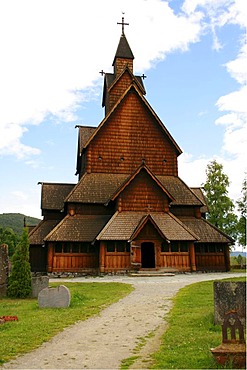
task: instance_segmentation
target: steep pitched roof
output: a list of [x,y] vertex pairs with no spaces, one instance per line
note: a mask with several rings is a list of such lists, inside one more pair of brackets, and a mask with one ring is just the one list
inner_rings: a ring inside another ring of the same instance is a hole
[[98,173],[91,173],[89,174],[85,173],[77,184],[65,200],[67,202],[92,203],[99,203],[103,204],[107,203],[112,196],[115,192],[129,176],[128,174],[120,174]]
[[49,234],[54,227],[61,221],[59,220],[42,220],[29,234],[29,241],[30,245],[42,245],[44,242],[45,237]]
[[180,205],[203,206],[203,204],[195,194],[179,177],[171,176],[155,176],[149,170],[146,165],[141,165],[132,175],[126,174],[94,173],[85,173],[80,180],[77,185],[75,185],[65,200],[66,202],[93,203],[108,204],[110,200],[114,200],[119,194],[131,181],[140,171],[143,167],[147,171],[167,195],[171,200],[173,205]]
[[108,221],[111,216],[107,215],[81,215],[77,214],[73,216],[68,215],[46,236],[45,241],[55,241],[78,242],[90,242],[94,241],[96,237],[101,230]]
[[77,125],[76,128],[79,128],[78,143],[78,150],[80,154],[82,150],[82,149],[84,145],[89,139],[92,135],[96,129],[96,127],[86,126]]
[[179,177],[171,176],[157,176],[158,179],[162,184],[169,192],[173,196],[175,200],[175,201],[171,203],[174,205],[194,205],[203,206],[203,203],[201,201],[195,194]]
[[145,98],[139,91],[134,82],[132,82],[132,83],[129,87],[121,97],[116,103],[115,105],[107,115],[101,122],[100,124],[88,140],[84,145],[83,149],[85,149],[86,148],[108,120],[111,115],[115,112],[123,101],[127,97],[130,92],[132,92],[136,93],[145,106],[149,111],[152,116],[153,116],[157,123],[161,128],[164,133],[169,139],[172,143],[176,149],[179,156],[182,152],[182,151],[169,132],[163,124],[162,122],[154,111]]
[[207,220],[203,219],[204,218],[199,219],[188,217],[179,217],[179,218],[185,225],[200,237],[200,242],[203,243],[232,243],[235,241],[223,232],[214,226],[210,224]]
[[120,38],[116,53],[114,58],[112,66],[113,65],[114,65],[116,58],[134,59],[134,56],[128,43],[127,38],[126,38],[124,33],[123,32]]
[[41,182],[43,183],[38,183],[42,185],[41,204],[41,208],[47,210],[56,210],[61,211],[64,207],[64,200],[71,191],[74,188],[75,184],[52,183],[51,183]]
[[204,213],[209,212],[209,211],[206,199],[204,195],[201,187],[192,187],[191,189],[195,194],[201,201],[203,203],[203,207],[201,207],[201,212]]
[[99,240],[126,240],[130,241],[137,236],[140,231],[148,218],[151,218],[152,222],[155,224],[161,235],[168,240],[184,240],[193,241],[199,239],[194,232],[189,230],[190,229],[174,216],[169,213],[158,212],[160,213],[149,213],[149,214],[142,212],[125,211],[123,212],[116,212],[108,222],[99,234],[96,239]]

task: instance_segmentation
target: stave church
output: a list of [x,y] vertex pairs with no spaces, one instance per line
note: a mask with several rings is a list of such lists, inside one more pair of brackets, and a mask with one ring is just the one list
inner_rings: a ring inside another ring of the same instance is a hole
[[41,199],[42,221],[29,232],[31,270],[35,272],[60,274],[67,273],[88,274],[121,273],[152,271],[168,272],[225,271],[230,270],[229,246],[234,243],[232,239],[207,221],[206,217],[208,208],[201,188],[190,188],[178,175],[178,157],[182,152],[179,146],[145,98],[144,76],[135,76],[134,71],[134,56],[125,35],[124,22],[122,17],[122,32],[113,61],[113,73],[104,73],[102,105],[105,111],[105,117],[97,127],[77,126],[78,134],[78,144],[76,166],[77,184],[41,182]]

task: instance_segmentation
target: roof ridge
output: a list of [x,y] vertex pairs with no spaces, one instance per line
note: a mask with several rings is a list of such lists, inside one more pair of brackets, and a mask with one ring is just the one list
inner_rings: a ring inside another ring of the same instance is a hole
[[108,219],[108,221],[99,233],[95,238],[95,240],[99,240],[99,239],[101,236],[105,231],[111,224],[112,223],[119,213],[119,211],[116,211],[110,219],[109,221]]

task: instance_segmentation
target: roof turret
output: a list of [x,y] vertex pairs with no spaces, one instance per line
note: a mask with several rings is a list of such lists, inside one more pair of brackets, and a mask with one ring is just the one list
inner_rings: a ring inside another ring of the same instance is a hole
[[133,62],[134,56],[128,42],[124,32],[124,25],[128,25],[129,24],[124,22],[124,17],[122,17],[122,22],[117,24],[122,24],[122,33],[120,39],[115,56],[113,61],[114,71],[115,76],[119,75],[127,65],[131,72],[133,73]]

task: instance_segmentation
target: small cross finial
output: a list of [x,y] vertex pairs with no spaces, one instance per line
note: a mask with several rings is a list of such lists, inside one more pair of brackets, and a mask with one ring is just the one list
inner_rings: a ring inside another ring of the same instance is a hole
[[147,76],[143,74],[141,77],[144,81],[145,78],[147,78]]
[[102,69],[99,73],[103,76],[105,73]]
[[124,21],[124,17],[122,17],[122,22],[121,23],[119,22],[116,24],[121,25],[122,25],[122,35],[124,35],[124,25],[129,25],[129,23],[125,23]]

